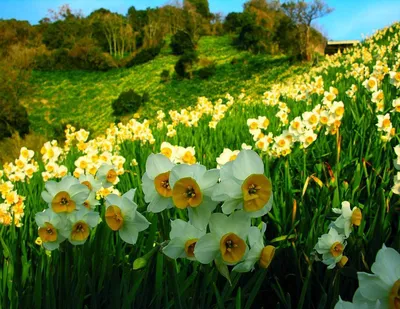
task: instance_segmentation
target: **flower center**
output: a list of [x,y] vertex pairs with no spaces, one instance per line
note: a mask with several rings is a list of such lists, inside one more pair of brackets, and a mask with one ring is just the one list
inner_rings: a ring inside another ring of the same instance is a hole
[[124,223],[124,219],[121,210],[118,206],[112,205],[107,208],[105,215],[105,219],[108,226],[114,231],[120,230],[122,227]]
[[112,170],[109,170],[106,176],[108,182],[113,183],[115,182],[117,178],[117,174],[115,170],[114,169],[110,169]]
[[189,257],[194,257],[194,252],[195,246],[198,240],[197,238],[195,239],[190,239],[186,241],[185,246],[185,252],[188,258]]
[[244,241],[240,237],[233,233],[228,233],[223,236],[220,241],[220,250],[222,257],[222,258],[225,262],[234,264],[235,263],[239,262],[243,257],[245,253],[246,249],[246,245]]
[[40,227],[38,231],[39,236],[43,242],[53,242],[57,240],[57,231],[54,226],[50,223],[49,222],[45,222],[45,226],[44,227]]
[[242,190],[244,202],[244,210],[250,212],[259,210],[263,208],[268,202],[271,196],[272,192],[272,186],[270,181],[267,177],[262,174],[252,174],[243,182],[242,186]]
[[77,221],[72,228],[71,235],[71,239],[74,241],[82,241],[88,238],[89,234],[89,227],[87,223],[83,221]]
[[274,256],[275,252],[275,247],[270,245],[264,247],[261,253],[260,260],[259,258],[259,263],[260,267],[264,268],[264,269],[268,268]]
[[385,129],[386,128],[390,127],[391,123],[392,122],[388,119],[384,119],[382,123],[382,125]]
[[352,213],[351,220],[352,224],[356,226],[359,226],[361,224],[362,216],[361,210],[359,208],[355,208]]
[[172,150],[168,148],[164,148],[161,150],[161,154],[162,154],[168,158],[171,158],[172,152]]
[[172,191],[172,195],[173,201],[176,207],[182,209],[189,207],[196,207],[200,205],[202,201],[203,197],[202,193],[198,184],[194,179],[190,177],[186,177],[181,179],[176,182],[174,186]]
[[83,181],[81,184],[86,186],[89,190],[92,190],[92,186],[90,182],[88,181]]
[[70,197],[69,193],[65,191],[62,191],[57,193],[53,199],[51,204],[52,208],[55,213],[68,212],[68,213],[73,211],[77,208],[75,203]]
[[389,297],[389,309],[400,309],[400,279],[394,283],[394,284],[390,292]]
[[336,258],[337,257],[341,255],[342,255],[344,248],[343,244],[339,242],[335,242],[331,247],[330,250],[330,254],[331,252],[332,256]]
[[163,173],[162,173],[157,176],[154,180],[154,183],[156,191],[162,196],[165,197],[171,197],[172,195],[172,191],[169,182],[170,171]]

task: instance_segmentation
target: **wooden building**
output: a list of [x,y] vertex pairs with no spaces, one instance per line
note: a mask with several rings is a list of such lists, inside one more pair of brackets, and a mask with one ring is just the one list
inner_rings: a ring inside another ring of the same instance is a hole
[[325,49],[325,54],[329,55],[336,54],[339,50],[342,51],[347,48],[349,48],[354,46],[360,42],[361,41],[355,40],[345,40],[343,41],[328,41],[326,46]]

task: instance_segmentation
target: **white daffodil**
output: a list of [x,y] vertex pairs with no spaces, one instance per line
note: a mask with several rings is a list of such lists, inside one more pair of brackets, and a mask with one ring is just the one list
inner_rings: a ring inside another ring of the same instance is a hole
[[210,199],[219,177],[219,169],[212,169],[207,171],[205,166],[198,164],[189,165],[185,164],[180,164],[172,168],[169,181],[172,189],[172,199],[175,206],[180,209],[188,209],[189,219],[190,223],[197,228],[202,230],[206,227],[211,214],[218,203]]
[[61,235],[60,231],[64,229],[65,224],[61,217],[50,209],[47,209],[42,212],[35,214],[35,221],[39,228],[38,232],[39,236],[42,241],[43,247],[48,250],[53,250],[59,248],[60,243],[61,243],[67,238]]
[[364,302],[358,303],[347,302],[342,300],[340,297],[339,300],[336,304],[334,308],[335,309],[376,309],[385,308],[383,307],[382,307],[380,302],[378,301],[374,304]]
[[112,186],[118,183],[119,179],[117,174],[116,169],[114,166],[106,164],[102,164],[98,170],[96,176],[98,180],[99,180],[104,188],[107,188]]
[[96,192],[92,191],[91,191],[88,197],[83,204],[84,207],[88,209],[95,209],[96,206],[101,204],[100,203],[99,200],[96,199]]
[[84,185],[88,187],[90,191],[97,192],[102,186],[101,181],[98,180],[94,178],[94,176],[88,173],[87,174],[83,174],[79,176],[79,182]]
[[233,151],[227,148],[224,148],[223,152],[220,155],[216,160],[218,165],[217,169],[218,168],[220,168],[228,162],[235,160],[239,152],[239,150],[235,150]]
[[137,240],[139,232],[144,231],[150,224],[144,216],[137,211],[137,204],[133,200],[136,189],[132,189],[121,196],[111,194],[106,197],[106,207],[105,220],[108,226],[114,231],[119,231],[119,234],[122,240],[130,244],[135,244]]
[[388,248],[384,245],[378,252],[375,261],[371,268],[373,274],[370,274],[362,272],[357,273],[358,276],[359,286],[353,298],[353,303],[360,303],[365,302],[372,306],[378,301],[380,302],[382,308],[391,308],[395,309],[400,308],[400,254],[392,248]]
[[253,270],[256,263],[259,262],[260,267],[266,269],[270,264],[273,258],[275,251],[275,247],[271,246],[266,246],[265,247],[263,237],[266,229],[266,225],[263,221],[261,229],[257,227],[250,227],[248,235],[248,242],[250,246],[250,249],[243,262],[238,263],[233,269],[233,271],[240,272],[248,272]]
[[336,265],[336,263],[339,263],[343,257],[343,252],[346,245],[345,239],[345,235],[341,235],[333,228],[331,228],[328,233],[323,235],[319,238],[317,243],[314,249],[320,254],[322,254],[324,264],[328,265],[328,269],[333,269]]
[[175,165],[165,156],[161,154],[151,154],[146,161],[146,171],[142,178],[142,188],[145,195],[145,199],[146,203],[149,203],[147,210],[151,212],[157,213],[169,208],[173,207],[172,196],[172,191],[169,180],[171,170]]
[[194,249],[194,254],[197,260],[203,264],[207,264],[216,259],[221,259],[225,264],[234,265],[243,260],[248,250],[246,242],[251,222],[251,218],[242,211],[237,211],[229,216],[219,213],[215,213],[211,215],[209,224],[210,232],[202,237],[198,240]]
[[205,230],[198,229],[189,223],[184,221],[180,219],[175,219],[177,220],[171,221],[171,225],[170,240],[167,246],[163,248],[163,253],[169,257],[174,259],[181,258],[186,258],[190,260],[196,260],[194,256],[194,249],[198,240],[205,235]]
[[361,210],[355,206],[352,210],[348,201],[344,201],[341,205],[342,205],[342,209],[335,208],[331,209],[337,214],[341,214],[340,215],[333,223],[339,233],[344,233],[347,239],[348,238],[352,230],[353,225],[358,226],[361,224],[362,216]]
[[75,211],[69,214],[66,218],[66,225],[61,232],[64,237],[68,238],[69,242],[74,245],[81,245],[85,243],[88,238],[90,234],[91,229],[97,226],[100,221],[100,217],[98,212],[93,211],[83,208],[78,211]]
[[79,180],[72,176],[65,176],[60,182],[50,181],[46,182],[45,186],[46,190],[42,192],[42,197],[52,210],[56,213],[70,213],[74,211],[82,208],[84,203],[87,199],[90,192],[88,188],[80,183]]
[[396,145],[398,146],[394,147],[395,155],[396,153],[397,157],[398,158],[394,159],[394,165],[397,170],[400,170],[400,145]]
[[221,182],[216,187],[211,198],[216,201],[223,201],[222,209],[223,213],[228,214],[232,213],[236,209],[242,209],[252,217],[259,217],[264,215],[270,211],[272,207],[272,186],[270,181],[264,174],[264,165],[261,159],[257,153],[251,150],[241,150],[235,160],[224,165],[221,169],[220,176]]

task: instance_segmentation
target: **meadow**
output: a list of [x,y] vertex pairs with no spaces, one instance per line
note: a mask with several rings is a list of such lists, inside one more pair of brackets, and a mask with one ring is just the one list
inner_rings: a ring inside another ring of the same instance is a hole
[[[399,308],[399,254],[393,253],[383,266],[374,264],[383,245],[400,251],[399,205],[400,179],[396,169],[400,168],[399,125],[400,51],[400,23],[379,31],[360,45],[346,52],[327,58],[317,66],[308,70],[290,67],[284,57],[272,59],[266,67],[260,67],[261,57],[255,56],[237,67],[230,64],[232,57],[246,59],[246,53],[238,55],[231,50],[206,51],[217,38],[204,39],[198,48],[218,60],[217,75],[208,81],[181,81],[178,96],[174,81],[160,85],[158,77],[163,68],[174,63],[173,56],[162,55],[150,64],[154,69],[151,74],[147,66],[101,74],[79,72],[63,73],[34,73],[34,81],[39,89],[32,102],[26,104],[37,129],[65,119],[88,125],[98,135],[68,125],[64,144],[48,141],[37,154],[23,148],[15,161],[4,165],[1,174],[0,240],[1,244],[0,297],[2,308],[36,307],[45,308],[275,308],[370,308]],[[141,118],[117,124],[104,125],[111,121],[110,101],[131,83],[139,90],[149,89],[151,101],[141,112]],[[249,171],[248,177],[262,174],[263,185],[248,188],[248,194],[261,193],[268,195],[256,212],[251,211],[246,189],[239,198],[231,192],[240,180],[243,187],[248,179],[236,178]],[[79,192],[86,192],[87,205],[65,196],[78,210],[59,211],[62,205],[53,194],[68,191],[67,182],[74,184]],[[381,294],[361,290],[361,297],[352,299],[356,290],[367,285],[373,290],[383,277],[387,265],[395,275],[386,280]],[[175,191],[189,178],[198,181],[184,194],[194,199],[184,205]],[[215,250],[207,241],[219,229],[227,232],[223,237],[226,247]],[[172,190],[172,198],[159,188],[153,178],[169,171],[165,189]],[[245,218],[257,240],[239,231],[236,217]],[[179,223],[199,233],[199,237],[189,236],[174,227]],[[134,222],[129,228],[138,229],[128,238],[120,226],[126,222]],[[207,182],[196,177],[200,164],[207,168]],[[74,234],[78,222],[89,229],[91,233]],[[75,219],[78,214],[90,214],[102,220]],[[121,200],[129,204],[134,214],[126,215]],[[193,97],[194,88],[205,92],[198,99]],[[49,213],[54,217],[41,221],[37,218]],[[58,227],[59,222],[67,220],[72,223],[65,227]],[[174,238],[191,237],[179,245]],[[207,205],[212,205],[212,214],[205,212]],[[233,200],[238,201],[233,208],[227,204]],[[194,192],[204,199],[199,203]],[[90,189],[82,185],[89,180]],[[344,304],[339,298],[355,304]]]

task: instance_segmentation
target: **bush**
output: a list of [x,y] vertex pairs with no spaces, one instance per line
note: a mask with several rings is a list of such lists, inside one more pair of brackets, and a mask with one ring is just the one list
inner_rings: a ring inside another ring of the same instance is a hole
[[30,122],[28,118],[28,114],[25,107],[23,106],[17,101],[11,102],[0,98],[0,108],[2,112],[0,114],[0,140],[7,137],[11,137],[15,131],[18,132],[21,137],[24,137],[29,131]]
[[195,46],[189,34],[183,31],[179,30],[171,37],[171,41],[170,46],[174,55],[182,55],[185,53],[191,52],[195,50]]
[[268,46],[269,34],[268,30],[262,27],[255,24],[248,24],[243,26],[237,39],[235,40],[234,45],[236,45],[238,49],[243,50],[247,50],[251,51],[255,53],[262,53],[268,51]]
[[128,68],[138,65],[146,63],[149,61],[153,60],[160,52],[162,47],[162,45],[146,49],[143,49],[126,64],[127,69]]
[[192,75],[191,69],[194,63],[198,61],[198,57],[196,53],[194,52],[190,52],[182,55],[179,59],[175,65],[175,71],[179,78],[187,78],[191,79]]
[[170,71],[165,69],[161,72],[160,76],[161,82],[165,82],[164,83],[168,81],[169,79]]
[[215,64],[211,64],[198,70],[198,75],[200,78],[201,79],[207,79],[214,75],[215,75],[216,71],[216,66]]
[[128,114],[137,112],[140,107],[142,103],[144,103],[149,100],[149,96],[148,93],[144,93],[143,96],[140,95],[133,90],[131,89],[129,90],[121,93],[117,99],[112,103],[113,113],[114,116],[120,116]]

